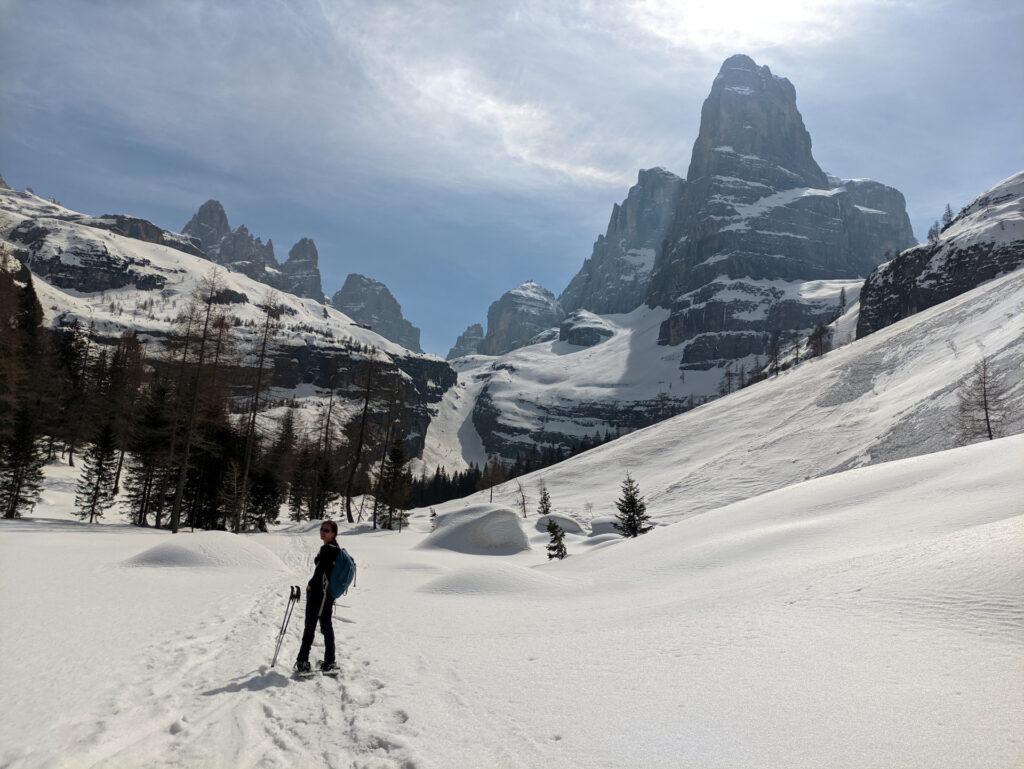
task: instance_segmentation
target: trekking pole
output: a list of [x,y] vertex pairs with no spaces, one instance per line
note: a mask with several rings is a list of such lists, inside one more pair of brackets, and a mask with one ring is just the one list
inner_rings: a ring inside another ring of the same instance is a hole
[[276,664],[276,661],[281,648],[294,607],[302,595],[299,586],[291,586],[285,613],[278,636],[271,666],[272,669]]

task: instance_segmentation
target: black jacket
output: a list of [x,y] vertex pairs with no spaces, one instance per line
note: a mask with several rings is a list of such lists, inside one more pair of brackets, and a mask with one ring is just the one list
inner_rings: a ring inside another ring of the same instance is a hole
[[335,561],[340,553],[340,547],[335,540],[323,545],[314,560],[315,570],[307,586],[307,591],[325,591]]

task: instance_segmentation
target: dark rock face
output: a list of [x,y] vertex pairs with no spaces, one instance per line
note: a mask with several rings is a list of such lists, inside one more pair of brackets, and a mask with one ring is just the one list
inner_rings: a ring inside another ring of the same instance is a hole
[[[743,55],[727,58],[703,106],[701,127],[665,249],[656,262],[646,303],[672,310],[659,335],[663,344],[678,345],[701,339],[684,357],[684,367],[721,365],[731,351],[764,354],[771,331],[804,331],[829,313],[817,301],[797,310],[802,300],[779,286],[766,293],[766,282],[856,278],[866,276],[889,252],[914,244],[903,197],[897,190],[868,180],[844,181],[828,178],[813,159],[810,140],[797,107],[793,85]],[[789,306],[773,309],[774,302],[784,302]],[[741,339],[725,340],[729,334],[739,334]],[[707,339],[706,334],[718,335],[718,341]],[[761,345],[753,341],[760,332]]]
[[591,256],[559,297],[560,304],[565,312],[581,309],[604,314],[629,312],[641,304],[647,296],[652,271],[675,213],[685,182],[677,176],[661,168],[639,171],[637,184],[630,189],[625,200],[613,208],[606,234],[597,238]]
[[564,315],[560,305],[552,293],[533,281],[528,281],[506,293],[489,307],[487,319],[487,332],[478,350],[481,354],[500,355],[528,344],[540,333],[558,324]]
[[182,234],[197,240],[204,256],[232,271],[239,272],[279,290],[324,302],[316,246],[310,238],[303,238],[294,245],[284,266],[278,265],[272,240],[263,243],[259,237],[254,237],[244,224],[231,230],[223,205],[215,200],[207,200],[182,229]]
[[484,331],[481,324],[471,324],[458,338],[453,346],[449,351],[445,359],[449,360],[468,355],[476,354],[484,337]]
[[1024,171],[998,184],[967,206],[943,229],[937,242],[923,244],[905,251],[876,269],[868,278],[861,292],[857,331],[858,339],[972,289],[984,282],[1024,266]]
[[197,239],[190,236],[169,232],[144,219],[117,214],[107,214],[101,217],[85,217],[79,220],[83,224],[99,229],[104,229],[133,239],[165,246],[197,256],[204,256],[203,252]]
[[[149,260],[114,254],[98,239],[68,238],[62,246],[54,247],[53,242],[60,225],[42,220],[25,219],[7,234],[7,240],[15,245],[14,255],[33,272],[59,288],[91,293],[133,286],[140,290],[157,290],[164,287],[167,278],[152,271]],[[70,250],[73,254],[73,260],[65,257]]]
[[196,213],[182,229],[182,233],[196,238],[199,242],[202,249],[208,253],[213,249],[218,248],[222,239],[229,234],[231,230],[225,210],[220,202],[212,199],[202,204]]
[[320,302],[326,300],[322,291],[321,275],[318,266],[318,254],[314,241],[308,238],[302,238],[293,246],[289,252],[288,258],[281,267],[281,273],[279,283],[281,289],[295,295],[314,299]]
[[2,176],[1,174],[0,176],[0,189],[10,190],[11,189]]
[[614,332],[612,328],[598,316],[585,310],[577,310],[569,315],[559,326],[558,339],[573,345],[588,347],[596,345],[613,336]]
[[400,305],[384,284],[365,276],[353,273],[348,275],[343,286],[331,299],[332,306],[390,340],[416,352],[421,352],[420,343],[420,330],[403,317]]

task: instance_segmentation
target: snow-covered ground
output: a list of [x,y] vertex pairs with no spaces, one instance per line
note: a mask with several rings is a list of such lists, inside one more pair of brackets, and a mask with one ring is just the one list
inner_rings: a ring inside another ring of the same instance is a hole
[[412,472],[417,475],[424,470],[431,472],[438,467],[445,467],[449,473],[466,470],[471,463],[481,467],[488,461],[485,448],[472,420],[472,413],[478,396],[488,378],[487,372],[496,358],[490,356],[472,355],[449,361],[457,376],[457,384],[447,390],[439,404],[431,407],[433,414],[425,436],[423,455],[412,462]]
[[[535,502],[537,482],[544,479],[557,511],[584,517],[607,513],[624,474],[629,469],[652,504],[654,516],[665,523],[809,479],[860,466],[951,448],[955,444],[956,391],[981,357],[986,355],[1007,389],[1008,410],[1003,435],[1024,431],[1024,268],[987,284],[769,379],[520,479]],[[513,506],[519,493],[516,482],[494,488],[493,500]],[[489,491],[437,508],[443,510],[491,497]],[[518,353],[526,357],[533,348],[525,348],[506,357],[511,360]]]
[[[286,675],[299,641],[300,622],[292,621],[278,669],[267,668],[289,584],[305,584],[317,544],[315,524],[252,536],[160,532],[68,521],[58,493],[37,509],[38,517],[0,523],[0,707],[0,766],[9,767],[646,767],[1016,767],[1024,762],[1019,726],[1024,712],[1024,476],[1024,436],[835,474],[704,513],[631,541],[567,534],[568,560],[547,563],[535,522],[491,506],[443,523],[434,536],[423,513],[406,532],[346,533],[344,543],[360,562],[358,584],[336,609],[341,678],[295,682]],[[55,486],[68,480],[66,469],[54,468]]]

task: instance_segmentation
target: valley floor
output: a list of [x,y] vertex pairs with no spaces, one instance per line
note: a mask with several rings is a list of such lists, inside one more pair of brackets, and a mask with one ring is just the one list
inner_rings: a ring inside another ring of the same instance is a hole
[[71,473],[54,466],[37,516],[0,523],[0,767],[821,767],[1012,767],[1024,765],[1024,559],[1024,435],[973,446],[830,475],[690,517],[632,541],[568,534],[569,559],[547,563],[535,518],[522,522],[532,547],[514,555],[469,554],[433,546],[425,515],[404,533],[351,530],[342,539],[361,565],[357,585],[335,608],[342,677],[298,682],[287,677],[302,632],[299,616],[293,619],[277,669],[268,668],[289,584],[306,584],[318,542],[314,523],[242,538],[219,532],[170,534],[116,524],[88,525],[69,519]]

